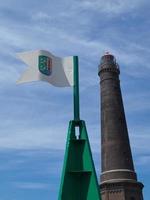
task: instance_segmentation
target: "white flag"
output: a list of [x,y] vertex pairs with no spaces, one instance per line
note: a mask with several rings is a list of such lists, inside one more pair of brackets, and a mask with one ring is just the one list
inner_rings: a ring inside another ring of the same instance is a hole
[[73,56],[61,58],[53,55],[50,52],[42,50],[37,50],[39,51],[28,52],[18,53],[17,55],[22,61],[28,65],[28,67],[21,77],[17,82],[18,83],[22,83],[36,81],[46,81],[55,86],[60,87],[64,87],[73,86]]

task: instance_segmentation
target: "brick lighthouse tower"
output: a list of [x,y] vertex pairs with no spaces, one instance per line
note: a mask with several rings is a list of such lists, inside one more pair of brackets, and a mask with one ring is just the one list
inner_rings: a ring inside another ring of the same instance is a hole
[[128,133],[125,115],[120,85],[119,75],[120,73],[119,67],[113,55],[107,53],[103,56],[102,56],[98,74],[100,76],[101,96],[101,144],[102,150],[101,152],[102,156],[101,158],[102,168],[100,184],[102,200],[143,200],[142,190],[143,184],[137,181],[137,177],[134,168]]

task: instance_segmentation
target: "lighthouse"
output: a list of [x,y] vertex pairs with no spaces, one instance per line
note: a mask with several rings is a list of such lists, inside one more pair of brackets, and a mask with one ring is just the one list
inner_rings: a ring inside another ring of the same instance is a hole
[[101,61],[99,66],[98,75],[100,76],[100,80],[101,112],[101,167],[100,186],[101,190],[102,200],[143,200],[142,190],[143,186],[142,182],[138,182],[137,177],[134,166],[130,144],[127,126],[122,96],[121,92],[119,76],[120,72],[119,66],[116,61],[115,57],[109,53],[102,56]]

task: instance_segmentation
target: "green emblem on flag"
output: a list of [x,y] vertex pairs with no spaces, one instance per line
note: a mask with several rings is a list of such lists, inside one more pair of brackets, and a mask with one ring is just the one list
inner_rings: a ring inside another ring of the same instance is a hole
[[39,66],[39,71],[43,74],[49,76],[51,75],[52,71],[52,59],[51,58],[46,56],[40,55],[39,58],[39,64],[38,62]]

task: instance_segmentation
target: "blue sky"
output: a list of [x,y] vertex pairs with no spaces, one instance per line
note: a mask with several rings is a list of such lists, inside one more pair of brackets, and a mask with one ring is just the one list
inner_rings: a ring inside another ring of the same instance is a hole
[[121,70],[121,84],[133,156],[138,179],[145,184],[144,193],[145,200],[148,200],[150,195],[149,173],[150,159],[150,100],[150,68],[149,63],[150,47],[150,13],[149,15],[150,4],[148,0],[134,0],[130,1],[114,0],[75,0],[45,0],[41,1],[31,0],[22,1],[18,0],[6,0],[0,2],[0,178],[0,192],[1,200],[23,200],[28,199],[45,200],[49,199],[56,200],[57,198],[61,173],[68,122],[73,117],[72,106],[72,88],[66,88],[62,89],[51,86],[48,83],[38,82],[20,85],[16,85],[16,81],[20,76],[26,67],[23,63],[16,59],[16,53],[24,51],[40,49],[48,50],[59,57],[74,55],[78,55],[80,59],[80,76],[81,118],[86,121],[98,177],[100,173],[100,109],[99,88],[98,65],[101,57],[106,50],[115,55],[120,66]]

